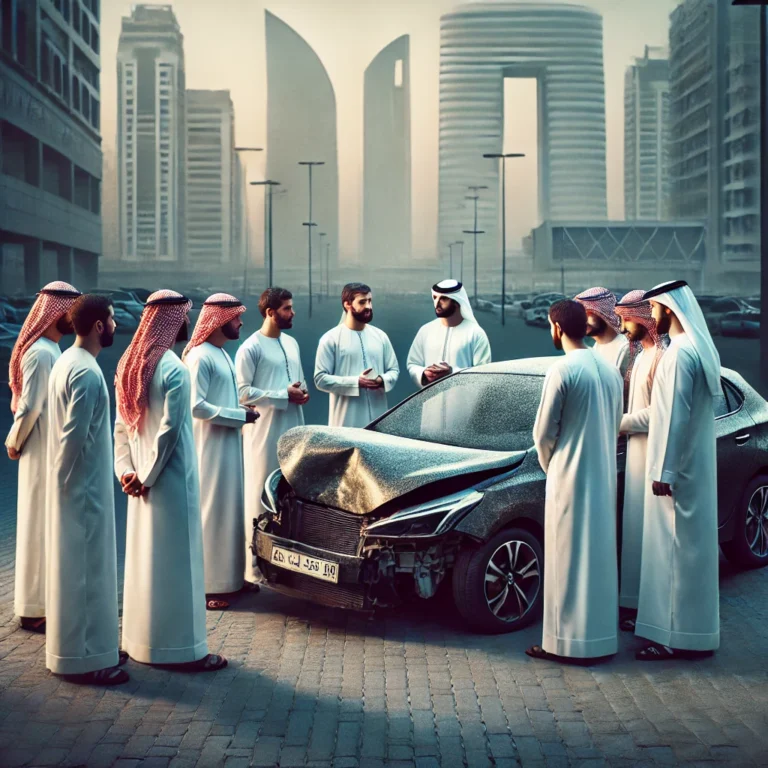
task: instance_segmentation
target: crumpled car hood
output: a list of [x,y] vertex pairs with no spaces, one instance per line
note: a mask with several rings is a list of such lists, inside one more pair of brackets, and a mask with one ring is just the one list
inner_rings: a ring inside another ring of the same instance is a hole
[[430,483],[467,474],[497,469],[501,471],[517,463],[525,456],[525,452],[508,453],[460,448],[392,436],[363,429],[304,426],[291,429],[279,439],[278,455],[281,471],[299,498],[327,506],[363,515],[372,512],[384,504]]

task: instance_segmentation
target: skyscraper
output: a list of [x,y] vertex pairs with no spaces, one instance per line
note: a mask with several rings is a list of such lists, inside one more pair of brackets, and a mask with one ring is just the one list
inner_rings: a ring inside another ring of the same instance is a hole
[[187,164],[186,173],[186,252],[188,265],[211,266],[230,263],[234,260],[233,247],[233,225],[234,215],[233,196],[236,179],[234,143],[234,109],[229,91],[187,90],[186,95]]
[[367,263],[382,265],[403,265],[409,263],[411,251],[411,146],[410,117],[410,55],[409,36],[405,35],[392,42],[379,52],[366,69],[364,79],[364,258]]
[[625,219],[630,220],[646,219],[657,220],[663,219],[668,196],[668,171],[669,83],[667,54],[663,48],[646,47],[643,57],[638,58],[626,69],[624,92],[625,126],[624,178],[625,198]]
[[118,50],[118,148],[121,258],[128,261],[184,261],[185,173],[185,81],[183,38],[171,5],[135,5],[130,16],[123,18]]

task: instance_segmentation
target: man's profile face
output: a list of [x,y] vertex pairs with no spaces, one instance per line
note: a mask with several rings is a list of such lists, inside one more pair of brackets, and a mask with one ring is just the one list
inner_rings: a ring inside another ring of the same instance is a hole
[[[437,300],[435,308],[435,313],[438,317],[445,318],[453,316],[459,306],[457,302],[445,296],[440,296]],[[433,299],[436,298],[433,294]]]
[[65,336],[74,333],[74,327],[71,321],[69,314],[67,313],[58,319],[56,323],[56,328],[58,332]]
[[630,342],[639,342],[646,338],[648,331],[644,326],[630,319],[622,318],[621,327],[622,332]]
[[238,316],[227,323],[221,328],[223,335],[229,340],[236,340],[240,338],[240,330],[243,324],[242,319]]
[[652,316],[656,322],[657,331],[661,336],[669,332],[671,325],[671,312],[661,304],[657,302],[651,301],[651,306]]
[[109,316],[106,323],[101,323],[101,328],[99,331],[99,342],[101,347],[104,348],[111,347],[114,342],[114,336],[116,331],[117,325],[114,319],[114,310],[112,306],[109,307]]
[[277,325],[280,330],[284,330],[292,328],[292,322],[295,315],[292,299],[288,299],[281,305],[279,309],[273,312],[273,316]]
[[367,323],[371,322],[373,317],[372,299],[372,295],[370,292],[366,294],[357,294],[354,298],[352,302],[344,302],[344,308],[352,313],[352,315],[358,322]]
[[587,335],[592,337],[601,335],[607,330],[607,323],[603,318],[593,312],[587,311]]

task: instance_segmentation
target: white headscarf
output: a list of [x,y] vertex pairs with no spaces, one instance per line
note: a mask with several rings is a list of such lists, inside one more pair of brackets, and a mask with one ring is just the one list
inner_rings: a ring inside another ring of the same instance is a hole
[[699,355],[710,392],[715,396],[721,394],[721,368],[720,357],[713,341],[701,309],[692,290],[683,280],[661,284],[645,294],[644,299],[649,299],[670,308],[680,322],[685,332]]
[[460,282],[453,279],[447,279],[433,285],[432,294],[433,302],[436,308],[440,297],[446,297],[455,301],[459,304],[461,312],[462,318],[477,324],[468,295],[466,290]]

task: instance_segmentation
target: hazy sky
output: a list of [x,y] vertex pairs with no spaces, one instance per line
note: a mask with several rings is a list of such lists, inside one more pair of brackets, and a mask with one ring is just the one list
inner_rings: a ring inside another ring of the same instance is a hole
[[[342,258],[355,258],[361,239],[363,72],[379,50],[401,34],[411,35],[412,152],[414,256],[428,256],[434,252],[437,221],[439,59],[440,16],[458,4],[449,0],[275,0],[267,4],[250,0],[176,0],[172,4],[184,36],[187,87],[194,89],[230,89],[235,107],[237,144],[266,146],[266,76],[263,10],[269,9],[293,27],[315,49],[327,69],[337,96],[340,188],[340,231]],[[675,0],[593,0],[583,3],[603,14],[607,133],[608,217],[623,219],[623,76],[631,58],[642,55],[644,45],[666,45],[670,11],[678,4]],[[514,114],[530,114],[530,119],[506,125],[507,151],[525,151],[529,156],[516,162],[508,182],[508,227],[516,240],[538,223],[536,205],[535,89],[529,81],[511,81],[504,92],[518,104]],[[102,1],[102,131],[105,152],[113,152],[116,140],[116,57],[121,17],[129,15],[131,4],[117,0]],[[249,193],[254,242],[261,242],[262,190],[254,187]],[[248,173],[250,180],[263,179],[264,157],[250,154]]]

